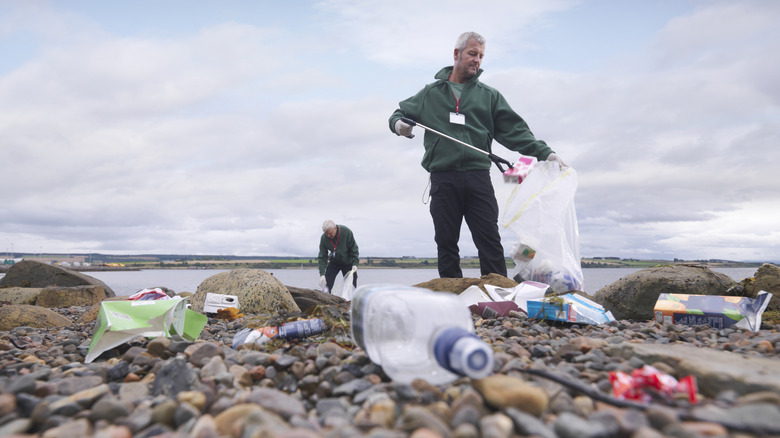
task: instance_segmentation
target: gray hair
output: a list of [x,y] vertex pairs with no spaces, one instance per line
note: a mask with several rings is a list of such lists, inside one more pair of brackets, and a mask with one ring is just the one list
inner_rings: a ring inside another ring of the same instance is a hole
[[485,38],[479,34],[475,32],[465,32],[459,36],[456,42],[455,48],[461,51],[465,48],[467,44],[470,39],[474,39],[478,43],[481,45],[485,45]]
[[329,220],[324,221],[324,222],[322,226],[322,231],[324,232],[332,228],[335,228],[336,226],[335,222],[334,221],[329,219]]

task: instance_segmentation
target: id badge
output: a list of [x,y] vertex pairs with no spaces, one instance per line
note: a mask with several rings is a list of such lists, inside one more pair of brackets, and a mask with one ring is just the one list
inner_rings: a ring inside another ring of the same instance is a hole
[[450,112],[450,123],[462,125],[465,125],[465,115],[461,113]]

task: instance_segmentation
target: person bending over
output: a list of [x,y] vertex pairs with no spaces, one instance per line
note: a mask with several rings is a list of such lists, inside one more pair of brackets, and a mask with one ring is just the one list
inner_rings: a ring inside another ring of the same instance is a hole
[[345,276],[351,271],[353,275],[353,286],[357,287],[357,268],[359,261],[359,249],[352,232],[347,226],[335,224],[333,220],[326,220],[322,226],[323,233],[320,240],[318,260],[318,265],[320,276],[319,286],[325,292],[331,291],[338,272]]

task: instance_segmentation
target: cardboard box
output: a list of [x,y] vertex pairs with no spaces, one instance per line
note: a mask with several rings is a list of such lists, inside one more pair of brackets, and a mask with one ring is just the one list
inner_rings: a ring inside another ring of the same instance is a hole
[[679,324],[692,326],[699,325],[708,325],[714,328],[726,328],[734,326],[755,331],[760,330],[761,316],[773,294],[761,290],[755,299],[744,297],[668,293],[661,293],[654,307],[654,318],[656,322],[667,324]]
[[571,323],[598,324],[606,323],[616,320],[610,311],[606,311],[602,306],[580,295],[574,294],[567,294],[556,297],[563,300],[563,304],[554,304],[547,299],[539,301],[535,300],[527,300],[527,314],[529,318],[569,322]]
[[512,184],[520,184],[525,179],[529,173],[537,163],[537,159],[535,157],[525,156],[521,156],[513,167],[506,170],[503,174],[504,182]]

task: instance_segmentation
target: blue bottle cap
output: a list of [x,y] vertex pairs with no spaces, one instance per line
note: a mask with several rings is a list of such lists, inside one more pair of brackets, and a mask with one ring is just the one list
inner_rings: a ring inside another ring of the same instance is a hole
[[458,327],[452,327],[445,330],[438,335],[434,343],[434,356],[440,366],[453,373],[474,378],[483,378],[492,372],[494,361],[492,349],[474,334],[465,329]]

